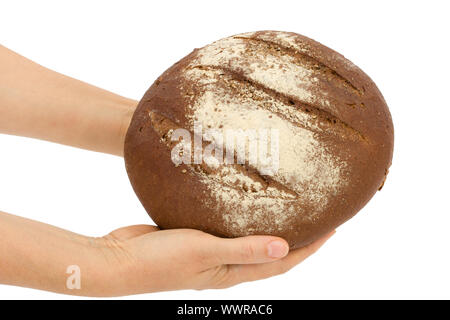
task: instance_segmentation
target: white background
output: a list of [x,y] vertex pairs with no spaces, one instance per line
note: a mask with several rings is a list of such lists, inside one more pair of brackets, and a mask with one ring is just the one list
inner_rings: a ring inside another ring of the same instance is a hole
[[[395,127],[395,150],[393,166],[385,186],[356,217],[338,229],[337,234],[315,255],[288,273],[271,279],[245,284],[226,290],[186,291],[147,294],[133,297],[150,299],[189,298],[211,299],[218,298],[295,298],[450,298],[450,237],[448,129],[450,125],[449,80],[450,69],[449,22],[447,1],[378,1],[369,3],[365,1],[226,1],[0,1],[0,43],[49,68],[128,97],[139,99],[159,74],[196,47],[200,47],[220,38],[243,32],[267,29],[293,31],[310,37],[340,52],[359,66],[376,82],[390,107]],[[121,226],[151,222],[132,191],[121,158],[30,139],[0,135],[0,210],[48,223],[86,235],[103,235]],[[0,298],[73,298],[65,296],[28,289],[0,286]]]

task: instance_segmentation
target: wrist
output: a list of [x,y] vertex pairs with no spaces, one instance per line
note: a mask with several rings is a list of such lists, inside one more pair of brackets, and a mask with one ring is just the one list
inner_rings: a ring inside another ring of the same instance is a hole
[[121,113],[119,123],[120,121],[119,129],[118,138],[119,136],[118,146],[116,154],[120,156],[123,156],[124,147],[125,139],[127,132],[131,122],[132,117],[136,108],[139,102],[134,100],[128,99],[123,100],[123,105]]
[[84,295],[95,296],[116,296],[128,294],[129,287],[133,281],[133,276],[137,274],[137,263],[127,241],[118,240],[107,236],[105,237],[89,237],[86,241],[87,250],[89,251],[90,261],[89,273],[86,280],[85,292],[80,293]]

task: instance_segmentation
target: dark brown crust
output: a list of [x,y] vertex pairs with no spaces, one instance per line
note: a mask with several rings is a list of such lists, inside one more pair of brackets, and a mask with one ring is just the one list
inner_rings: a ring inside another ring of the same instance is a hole
[[[304,246],[330,231],[350,218],[363,207],[383,184],[392,160],[393,150],[393,127],[391,117],[384,99],[376,86],[366,74],[351,64],[340,54],[306,37],[290,33],[305,51],[300,51],[276,42],[274,31],[262,31],[246,37],[251,46],[267,46],[267,50],[278,50],[299,60],[303,63],[319,68],[318,75],[321,87],[333,103],[331,109],[326,106],[309,104],[250,80],[244,73],[221,66],[223,71],[235,80],[265,92],[286,104],[307,112],[316,112],[325,130],[317,135],[333,155],[351,164],[343,173],[350,182],[339,194],[329,196],[329,205],[315,220],[307,219],[299,215],[291,220],[288,228],[272,234],[285,238],[293,248]],[[159,77],[142,98],[134,115],[126,137],[124,153],[127,171],[132,185],[138,197],[155,222],[162,228],[196,228],[219,236],[232,237],[244,235],[231,233],[223,224],[223,215],[228,208],[218,208],[206,185],[183,164],[176,168],[171,160],[170,149],[161,139],[170,126],[188,127],[189,106],[191,99],[201,93],[202,88],[195,83],[190,83],[182,76],[184,71],[197,55],[197,49],[179,61]],[[315,210],[297,202],[294,207],[301,211]],[[257,223],[249,234],[264,233]],[[212,66],[197,66],[201,68],[212,68]]]

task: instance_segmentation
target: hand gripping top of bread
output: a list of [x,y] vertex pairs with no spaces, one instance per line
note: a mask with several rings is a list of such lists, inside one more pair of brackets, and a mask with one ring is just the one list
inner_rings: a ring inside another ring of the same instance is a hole
[[219,236],[233,237],[257,234],[274,235],[285,238],[292,248],[305,246],[349,219],[361,209],[384,183],[393,156],[393,125],[386,102],[374,83],[366,74],[340,54],[308,38],[294,33],[271,31],[261,31],[232,36],[195,50],[163,73],[148,90],[138,105],[126,137],[125,148],[126,168],[135,192],[148,213],[161,228],[196,228]]

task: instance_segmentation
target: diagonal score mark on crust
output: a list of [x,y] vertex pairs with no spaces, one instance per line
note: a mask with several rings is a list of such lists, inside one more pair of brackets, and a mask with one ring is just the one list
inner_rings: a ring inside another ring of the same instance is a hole
[[[268,179],[255,172],[249,173],[249,165],[229,165],[220,167],[218,173],[203,171],[206,166],[196,165],[185,165],[191,173],[198,176],[211,192],[212,199],[204,198],[205,203],[215,208],[215,212],[224,222],[227,229],[238,236],[245,236],[256,231],[260,233],[270,233],[282,230],[288,226],[290,219],[302,213],[295,209],[303,198],[292,190],[274,180]],[[158,135],[162,137],[161,142],[168,148],[177,142],[171,142],[169,131],[178,126],[171,120],[154,111],[149,111],[149,115],[152,127]],[[306,212],[305,219],[314,219],[313,212]],[[248,190],[244,189],[247,183],[253,184]],[[258,190],[258,185],[264,188]],[[257,190],[250,190],[255,186]]]
[[[226,165],[238,174],[243,175],[247,178],[252,180],[257,184],[261,186],[261,191],[266,191],[269,187],[277,189],[281,195],[273,196],[267,195],[262,192],[255,194],[254,193],[259,190],[252,190],[252,186],[247,186],[247,191],[245,186],[238,186],[223,179],[225,177],[217,177],[218,171],[210,167],[203,162],[200,164],[193,164],[194,157],[191,153],[191,164],[185,164],[192,172],[206,176],[217,183],[223,184],[229,187],[239,191],[245,194],[250,192],[253,197],[272,198],[278,198],[282,200],[296,201],[299,195],[297,192],[289,188],[270,177],[261,175],[256,168],[247,162],[244,164],[230,164]],[[171,138],[173,131],[181,128],[175,122],[155,111],[148,111],[151,126],[157,134],[163,144],[170,150],[176,146],[181,141],[172,141]],[[190,130],[184,129],[188,131],[191,137],[191,141],[194,141],[194,133]],[[194,150],[192,146],[190,150]]]
[[276,50],[277,51],[279,50],[287,54],[292,57],[298,58],[299,62],[303,62],[315,64],[326,72],[328,72],[345,85],[343,86],[351,89],[360,96],[364,96],[364,90],[358,88],[349,80],[341,75],[335,70],[331,68],[316,58],[304,52],[299,51],[294,48],[286,46],[276,42],[264,39],[258,38],[239,36],[234,36],[233,39],[240,39],[246,41],[251,41],[268,45],[268,49]]
[[[228,39],[226,43],[214,44],[198,51],[192,62],[184,69],[183,78],[187,83],[180,86],[180,90],[184,91],[188,100],[189,118],[192,124],[196,121],[200,121],[204,127],[251,130],[257,128],[274,128],[280,131],[280,165],[274,179],[296,192],[303,208],[311,208],[299,214],[303,217],[313,218],[328,206],[329,195],[336,195],[347,183],[345,175],[347,164],[345,160],[331,155],[326,142],[319,137],[330,134],[324,131],[318,132],[311,128],[314,124],[312,112],[292,112],[304,99],[314,98],[308,90],[298,90],[294,102],[287,93],[296,88],[298,80],[306,86],[315,79],[308,78],[308,71],[303,68],[291,68],[281,69],[282,62],[279,63],[280,69],[276,68],[272,74],[263,72],[272,64],[266,62],[264,67],[241,58],[246,43],[230,43]],[[232,207],[241,212],[238,196],[211,185],[210,187],[214,194],[227,208]],[[356,138],[358,142],[364,139],[349,128],[345,135],[342,129],[336,135],[345,138]],[[296,121],[286,121],[286,116],[294,115]],[[278,83],[272,82],[266,76],[278,79]],[[245,74],[246,78],[239,77],[241,71]],[[303,78],[292,77],[293,73]],[[251,83],[245,80],[251,76]],[[265,86],[256,88],[262,82]],[[322,111],[316,108],[315,113]],[[275,211],[284,210],[279,207]],[[286,59],[283,63],[290,63]],[[285,84],[283,80],[291,82]],[[253,67],[247,64],[253,63]],[[340,127],[335,125],[335,129]]]
[[[335,134],[342,137],[341,128],[351,135],[343,135],[348,138],[357,137],[359,141],[368,142],[367,138],[359,131],[329,112],[313,105],[307,102],[303,101],[296,97],[287,95],[269,87],[261,83],[247,77],[242,73],[226,67],[211,65],[194,65],[187,68],[186,70],[198,69],[206,72],[209,71],[220,71],[222,76],[226,74],[232,78],[232,80],[245,84],[263,92],[279,102],[283,103],[287,108],[291,108],[298,112],[301,112],[305,114],[313,114],[322,121],[322,126],[325,125],[326,129],[321,131],[328,134]],[[309,130],[314,131],[313,127],[296,122],[295,122],[284,114],[275,110],[268,110],[289,121],[293,123],[293,124],[300,125]],[[325,130],[332,127],[335,130]]]

